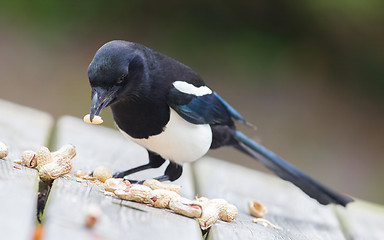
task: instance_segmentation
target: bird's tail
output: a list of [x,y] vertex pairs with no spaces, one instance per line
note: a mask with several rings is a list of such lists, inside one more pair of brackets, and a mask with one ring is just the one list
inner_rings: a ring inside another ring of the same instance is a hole
[[353,201],[353,199],[338,193],[328,188],[310,177],[263,146],[257,143],[239,131],[235,131],[234,137],[238,143],[235,147],[241,151],[257,159],[282,179],[292,182],[294,184],[311,197],[315,199],[320,203],[326,205],[332,203],[344,206]]

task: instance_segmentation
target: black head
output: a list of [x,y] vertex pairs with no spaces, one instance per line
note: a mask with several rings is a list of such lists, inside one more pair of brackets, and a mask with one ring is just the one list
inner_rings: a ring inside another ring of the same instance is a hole
[[142,59],[138,54],[138,48],[137,44],[129,42],[116,40],[104,44],[96,53],[88,69],[88,75],[92,91],[92,103],[90,111],[91,118],[91,122],[94,115],[99,115],[102,109],[112,104],[120,99],[134,84],[133,82],[139,78],[143,71]]

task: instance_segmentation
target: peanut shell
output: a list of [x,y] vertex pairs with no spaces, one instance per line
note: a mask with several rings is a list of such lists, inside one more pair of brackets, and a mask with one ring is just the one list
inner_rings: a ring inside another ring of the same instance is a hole
[[158,189],[163,189],[173,191],[177,193],[180,191],[181,187],[180,185],[170,184],[166,184],[154,179],[148,179],[144,181],[143,185],[145,185],[149,187],[153,190]]
[[156,189],[152,191],[149,197],[151,201],[150,204],[155,207],[160,208],[169,208],[169,204],[172,198],[173,199],[178,198],[181,196],[179,194],[173,191],[171,191],[163,189]]
[[22,163],[27,166],[33,168],[37,166],[37,160],[36,153],[34,151],[28,150],[23,152],[22,151],[21,159]]
[[93,176],[97,179],[102,182],[105,182],[107,179],[112,178],[112,173],[107,167],[103,166],[96,167],[93,173]]
[[187,198],[180,197],[178,198],[172,198],[170,202],[169,203],[169,208],[175,212],[188,217],[197,218],[201,216],[202,216],[202,206],[200,202],[187,199]]
[[86,227],[91,228],[96,224],[102,213],[100,208],[99,206],[94,204],[91,204],[86,207],[84,215],[84,220]]
[[228,222],[232,221],[233,220],[237,217],[238,213],[238,211],[237,207],[232,204],[228,204],[224,210],[222,210],[219,212],[219,216],[221,220]]
[[112,192],[112,193],[119,189],[124,190],[127,188],[127,184],[123,182],[125,180],[122,178],[108,178],[104,183],[104,187],[105,191]]
[[216,205],[219,210],[219,218],[224,221],[229,222],[236,218],[238,214],[238,212],[237,207],[231,204],[229,204],[226,200],[222,199],[213,199],[208,201],[211,203],[217,204]]
[[83,177],[87,175],[89,175],[81,170],[77,170],[75,174],[74,172],[74,176],[77,177]]
[[137,184],[132,184],[124,190],[119,189],[114,192],[119,198],[126,200],[144,203],[149,203],[151,202],[150,197],[149,197],[152,190],[148,187],[143,185]]
[[71,159],[73,159],[76,155],[76,147],[72,144],[64,144],[60,149],[56,151],[51,153],[54,160],[59,156],[67,156]]
[[249,200],[248,203],[249,210],[251,215],[258,218],[261,218],[266,215],[268,211],[267,209],[262,203],[255,200]]
[[196,195],[195,199],[203,204],[206,203],[208,203],[210,200],[209,199],[205,197],[200,197],[199,199]]
[[56,161],[48,163],[39,168],[39,174],[40,178],[44,181],[48,181],[53,180],[61,176],[69,173],[72,169],[72,163],[69,157],[63,156],[65,157],[61,157]]
[[94,124],[99,124],[103,123],[103,121],[101,117],[97,115],[95,115],[91,122],[90,118],[90,114],[86,114],[83,119],[84,122]]
[[51,153],[47,147],[42,146],[37,152],[36,155],[37,162],[37,166],[40,168],[46,164],[53,162],[53,159]]
[[214,203],[209,202],[202,205],[202,213],[201,217],[198,218],[198,221],[202,230],[205,230],[209,228],[218,220],[219,214],[219,210],[216,204]]
[[6,145],[2,142],[0,142],[0,159],[3,158],[7,157],[8,155],[8,149]]

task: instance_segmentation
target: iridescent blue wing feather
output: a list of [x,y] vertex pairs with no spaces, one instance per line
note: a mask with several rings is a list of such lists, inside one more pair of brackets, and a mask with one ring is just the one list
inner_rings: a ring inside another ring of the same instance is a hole
[[231,115],[227,108],[220,99],[216,93],[207,94],[200,96],[198,96],[181,92],[173,87],[170,92],[168,98],[168,102],[169,106],[175,110],[178,114],[186,120],[192,123],[197,124],[233,124],[232,120]]

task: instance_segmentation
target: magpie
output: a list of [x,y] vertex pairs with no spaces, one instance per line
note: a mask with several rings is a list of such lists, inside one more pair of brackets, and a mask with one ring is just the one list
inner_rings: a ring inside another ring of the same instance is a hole
[[90,115],[91,120],[105,108],[110,107],[117,127],[125,136],[148,150],[149,163],[128,170],[115,173],[113,177],[123,177],[147,169],[160,167],[167,159],[169,163],[163,176],[156,177],[160,181],[174,181],[182,175],[182,164],[192,162],[199,159],[206,154],[209,149],[214,149],[224,146],[231,146],[258,160],[279,177],[293,183],[308,195],[324,205],[332,203],[344,206],[354,200],[348,196],[337,193],[313,179],[274,153],[236,129],[235,122],[250,125],[236,110],[214,91],[207,86],[199,75],[189,67],[165,55],[140,44],[121,40],[114,40],[103,45],[96,53],[88,69],[89,81],[92,89]]

